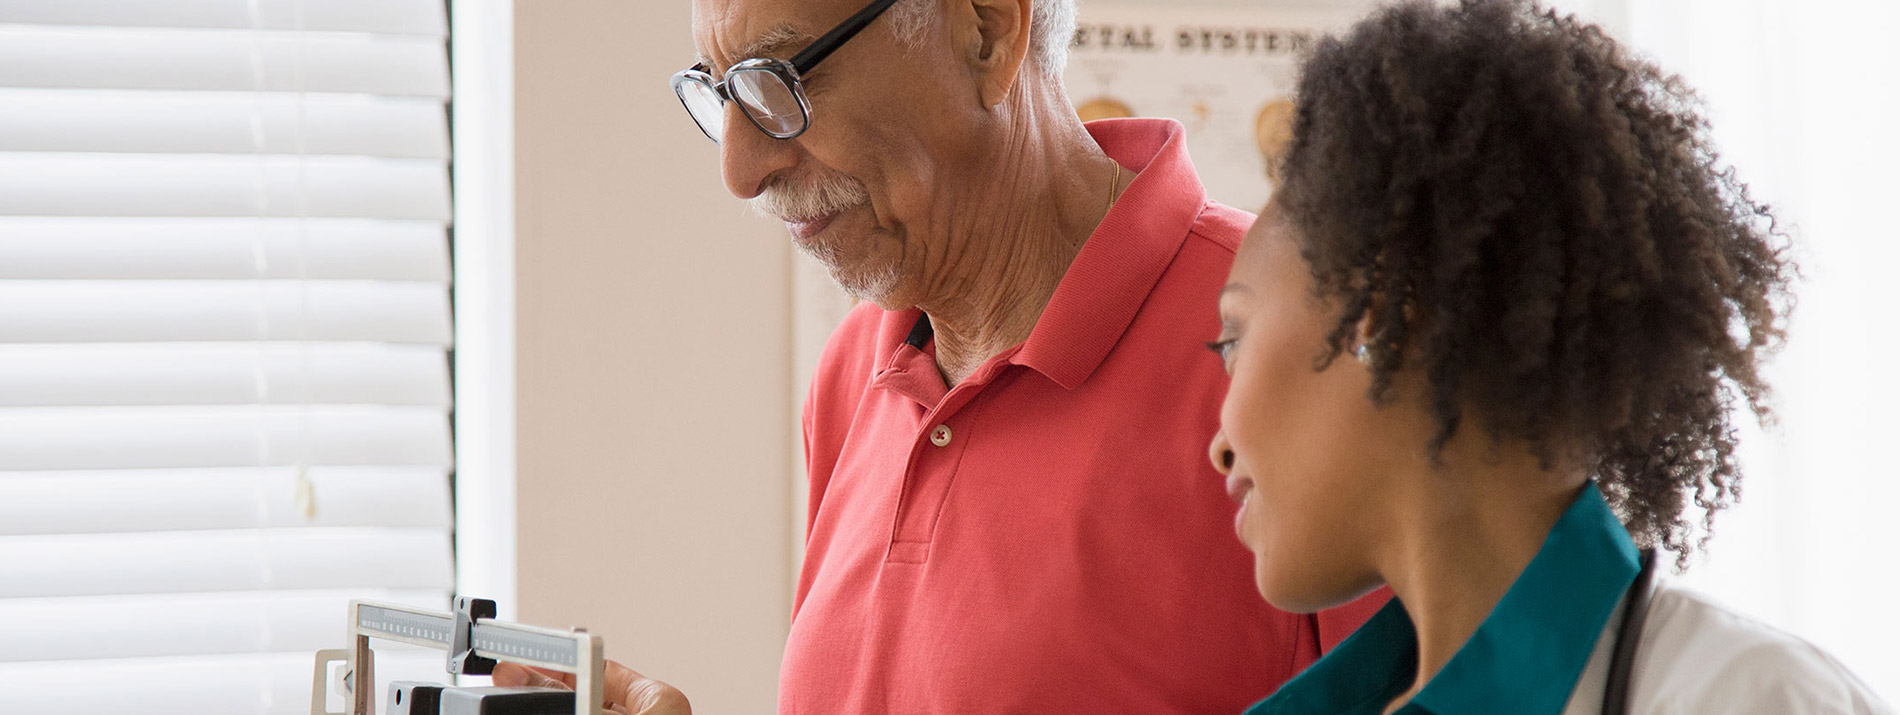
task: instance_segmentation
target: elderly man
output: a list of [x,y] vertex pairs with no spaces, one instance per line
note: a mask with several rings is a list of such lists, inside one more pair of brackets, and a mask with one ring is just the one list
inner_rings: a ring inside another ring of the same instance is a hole
[[[779,709],[784,713],[965,712],[1235,713],[1276,688],[1357,624],[1365,609],[1313,617],[1274,612],[1254,592],[1250,559],[1233,534],[1234,508],[1202,449],[1215,427],[1225,376],[1200,344],[1218,332],[1213,307],[1237,244],[1254,217],[1208,200],[1187,157],[1181,126],[1168,120],[1114,120],[1083,126],[1064,94],[1061,76],[1074,23],[1074,0],[771,0],[695,0],[694,32],[701,62],[672,81],[693,119],[720,147],[727,188],[788,225],[795,245],[824,263],[841,286],[864,301],[836,331],[821,359],[803,416],[810,482],[808,541],[781,678]],[[677,692],[616,668],[627,709],[671,712]],[[507,669],[503,683],[534,677]]]

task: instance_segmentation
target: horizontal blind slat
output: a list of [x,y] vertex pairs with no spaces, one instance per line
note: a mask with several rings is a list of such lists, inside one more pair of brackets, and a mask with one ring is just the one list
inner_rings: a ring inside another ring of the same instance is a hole
[[441,100],[353,95],[269,93],[27,89],[0,89],[0,151],[135,153],[345,155],[446,160],[448,156],[446,117]]
[[0,152],[0,215],[28,216],[287,217],[450,220],[447,165],[439,161],[351,157],[107,154],[70,154]]
[[347,343],[194,343],[0,344],[0,407],[216,405],[221,404],[370,404],[448,407],[451,393],[447,356],[436,346]]
[[71,25],[240,28],[410,34],[444,37],[447,31],[445,4],[439,0],[167,0],[163,3],[140,0],[0,0],[0,23]]
[[442,222],[425,220],[308,219],[233,217],[193,218],[0,216],[0,279],[212,279],[295,278],[321,280],[368,280],[448,283],[450,271],[446,228]]
[[0,472],[0,536],[214,530],[257,528],[362,527],[451,528],[449,481],[446,467],[312,467],[304,471],[311,485],[313,514],[306,519],[298,493],[298,469],[292,467],[200,469],[138,469],[94,471]]
[[[309,652],[232,655],[15,663],[0,663],[0,713],[57,713],[61,715],[123,715],[129,703],[136,703],[138,712],[201,715],[308,715],[313,659]],[[379,684],[399,680],[445,681],[444,655],[440,651],[378,647],[375,678]]]
[[390,35],[302,33],[229,30],[114,28],[25,25],[0,25],[0,87],[171,90],[330,92],[446,98],[450,89],[446,50],[439,38]]
[[0,599],[100,595],[320,589],[452,589],[449,534],[440,529],[361,528],[313,528],[154,533],[14,536],[0,537],[0,592]]
[[0,663],[40,660],[89,660],[140,657],[295,651],[312,652],[346,643],[346,609],[351,599],[376,599],[433,610],[447,610],[450,594],[444,590],[402,591],[372,590],[350,591],[318,591],[217,593],[18,599],[0,601]]
[[448,291],[441,284],[353,281],[0,281],[0,343],[138,342],[285,340],[346,342],[373,341],[447,346],[450,341]]
[[207,468],[281,465],[344,466],[450,466],[452,453],[446,411],[436,408],[396,407],[203,407],[191,408],[0,408],[0,471],[93,470],[152,468]]

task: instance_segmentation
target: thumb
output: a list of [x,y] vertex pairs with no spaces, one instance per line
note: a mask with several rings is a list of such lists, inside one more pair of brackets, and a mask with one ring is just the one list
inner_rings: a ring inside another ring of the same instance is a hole
[[691,707],[685,695],[675,688],[663,682],[649,678],[620,663],[608,660],[604,674],[608,703],[622,708],[637,715],[691,715]]

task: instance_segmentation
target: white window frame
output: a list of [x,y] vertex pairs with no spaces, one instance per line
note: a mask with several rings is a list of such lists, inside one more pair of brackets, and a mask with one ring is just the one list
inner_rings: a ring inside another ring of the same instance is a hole
[[514,189],[513,0],[450,0],[454,222],[453,238],[455,442],[456,593],[496,600],[499,619],[516,619],[516,572]]

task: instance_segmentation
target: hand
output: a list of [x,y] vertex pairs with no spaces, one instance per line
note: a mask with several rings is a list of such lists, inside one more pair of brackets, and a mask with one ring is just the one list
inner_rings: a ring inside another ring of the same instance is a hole
[[[691,707],[685,695],[666,683],[648,678],[618,662],[608,661],[605,665],[605,703],[608,711],[622,715],[691,715]],[[575,675],[532,668],[511,663],[497,663],[493,671],[493,683],[497,686],[525,686],[573,689]]]

